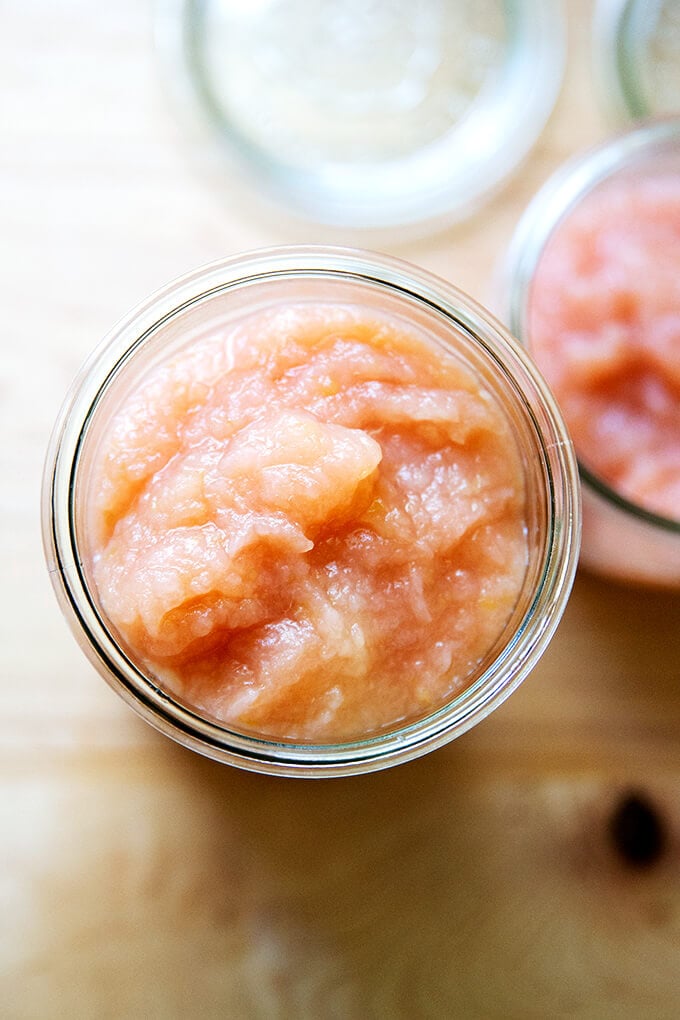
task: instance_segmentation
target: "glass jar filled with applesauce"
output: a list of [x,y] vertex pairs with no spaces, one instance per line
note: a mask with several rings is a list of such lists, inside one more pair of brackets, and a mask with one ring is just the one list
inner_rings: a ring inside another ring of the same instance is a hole
[[502,315],[513,334],[524,342],[555,393],[575,444],[583,485],[583,534],[581,563],[593,571],[626,582],[680,589],[680,185],[680,119],[648,122],[574,159],[555,174],[533,200],[516,229],[505,267]]
[[53,432],[44,479],[43,528],[48,566],[58,599],[83,649],[103,677],[141,716],[169,737],[214,759],[254,771],[297,776],[337,776],[371,771],[409,760],[460,735],[498,706],[533,668],[555,630],[569,595],[578,557],[580,518],[578,469],[566,428],[550,392],[527,354],[486,311],[447,283],[399,260],[351,249],[300,247],[254,252],[209,265],[175,281],[138,307],[106,336],[76,380]]

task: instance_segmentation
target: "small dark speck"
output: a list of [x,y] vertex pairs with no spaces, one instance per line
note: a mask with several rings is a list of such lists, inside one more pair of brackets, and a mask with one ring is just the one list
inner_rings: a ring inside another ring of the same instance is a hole
[[614,848],[624,863],[633,868],[646,868],[655,864],[663,854],[666,846],[666,834],[665,827],[655,807],[645,795],[631,792],[624,795],[615,807],[609,822],[609,835]]

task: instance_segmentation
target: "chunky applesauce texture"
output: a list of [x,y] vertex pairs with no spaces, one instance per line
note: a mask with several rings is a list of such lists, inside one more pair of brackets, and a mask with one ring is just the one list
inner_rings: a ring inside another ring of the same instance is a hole
[[622,495],[638,505],[672,519],[680,520],[680,177],[676,174],[654,172],[611,180],[587,196],[557,228],[539,262],[530,295],[529,334],[531,350],[559,400],[581,462]]
[[103,612],[131,657],[157,684],[205,716],[239,731],[274,739],[327,744],[369,737],[429,714],[467,687],[502,635],[522,587],[528,556],[524,474],[517,444],[505,413],[474,373],[415,328],[357,305],[301,304],[258,312],[191,344],[151,370],[119,408],[102,440],[90,488],[88,526],[92,574]]

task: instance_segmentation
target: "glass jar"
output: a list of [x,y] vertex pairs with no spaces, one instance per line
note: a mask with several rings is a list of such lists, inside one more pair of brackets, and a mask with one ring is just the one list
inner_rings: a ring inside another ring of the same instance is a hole
[[[676,180],[680,169],[680,120],[669,119],[649,122],[571,160],[554,175],[534,198],[517,226],[503,270],[501,288],[502,317],[512,331],[537,357],[539,366],[550,379],[548,365],[537,356],[530,326],[532,297],[535,293],[536,276],[549,244],[558,235],[560,227],[589,198],[598,201],[598,190],[614,183],[643,181],[650,175],[666,174]],[[583,516],[581,564],[597,573],[625,582],[672,588],[680,588],[680,510],[674,519],[647,508],[609,484],[585,460],[576,440],[582,484]]]
[[613,119],[622,123],[678,114],[680,109],[680,6],[673,0],[597,0],[593,17],[594,69],[599,89]]
[[[298,776],[333,776],[367,772],[411,759],[456,737],[486,716],[514,690],[538,660],[553,633],[566,603],[577,563],[580,526],[578,472],[567,432],[551,395],[525,352],[486,311],[443,281],[398,260],[350,249],[299,247],[255,252],[209,265],[175,281],[140,305],[103,340],[79,375],[56,424],[47,459],[43,498],[44,543],[49,570],[61,606],[84,651],[109,684],[146,720],[176,741],[217,760],[255,771]],[[427,343],[450,357],[451,350],[495,397],[516,435],[524,476],[529,555],[520,594],[506,627],[463,692],[417,721],[351,742],[315,745],[269,738],[237,731],[180,701],[134,659],[106,617],[88,565],[87,520],[88,490],[103,428],[143,374],[175,352],[249,314],[269,307],[319,301],[375,308],[428,336]]]
[[272,200],[273,212],[287,210],[304,219],[344,230],[420,234],[466,218],[499,189],[532,149],[552,110],[561,83],[566,34],[561,0],[479,0],[475,2],[424,0],[415,5],[404,0],[344,1],[269,0],[265,3],[236,3],[219,0],[162,0],[157,6],[156,38],[166,71],[164,82],[197,142],[203,135],[229,174],[230,195],[236,180],[247,186],[242,195]]

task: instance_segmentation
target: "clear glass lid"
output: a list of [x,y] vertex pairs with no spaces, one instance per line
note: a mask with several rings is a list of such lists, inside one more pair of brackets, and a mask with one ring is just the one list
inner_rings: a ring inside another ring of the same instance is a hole
[[250,182],[283,201],[297,213],[320,222],[355,228],[379,228],[464,218],[515,168],[536,140],[554,104],[562,75],[564,35],[560,2],[419,0],[343,0],[166,0],[160,6],[159,41],[184,96],[242,168]]
[[599,0],[595,15],[596,63],[609,105],[618,118],[637,120],[680,113],[680,0]]

